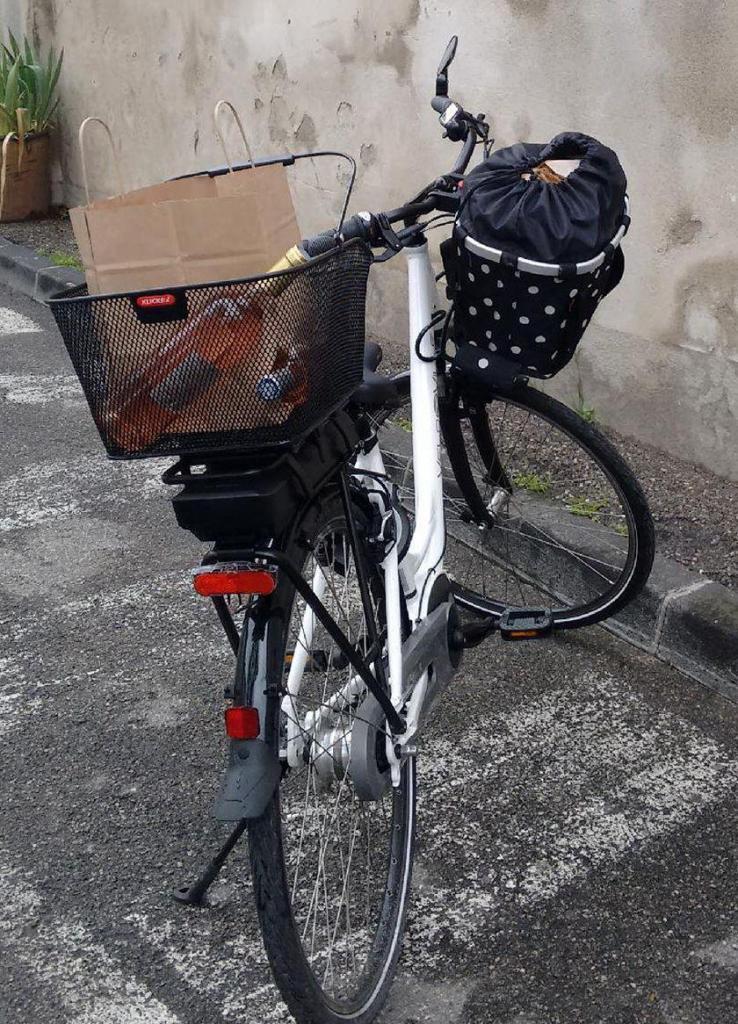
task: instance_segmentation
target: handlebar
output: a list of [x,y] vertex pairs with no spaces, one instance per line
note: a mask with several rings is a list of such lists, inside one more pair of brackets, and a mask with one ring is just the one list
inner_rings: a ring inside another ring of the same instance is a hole
[[477,138],[474,130],[470,127],[464,140],[463,146],[456,163],[452,171],[452,175],[462,175],[465,171],[470,161],[477,142]]
[[[339,238],[344,241],[359,238],[374,247],[392,245],[392,234],[397,240],[396,252],[402,247],[403,243],[417,237],[418,232],[414,225],[418,218],[439,209],[438,203],[444,193],[452,204],[456,188],[471,159],[478,137],[473,125],[469,123],[464,136],[461,150],[451,172],[429,184],[411,201],[395,209],[376,214],[368,213],[356,214],[344,221]],[[306,257],[313,258],[328,251],[337,244],[336,231],[329,230],[302,241],[299,247]],[[406,229],[395,234],[388,230],[390,226],[404,221]]]
[[[431,101],[432,108],[437,112],[446,138],[463,144],[451,171],[428,185],[412,200],[398,208],[378,214],[360,213],[344,221],[338,235],[332,231],[325,231],[300,243],[300,249],[307,258],[312,258],[330,250],[341,240],[360,238],[374,247],[386,246],[388,257],[417,238],[420,230],[416,222],[419,217],[439,209],[452,213],[458,204],[457,190],[460,180],[467,168],[478,140],[486,144],[489,129],[484,114],[473,116],[447,95],[448,79],[448,68],[455,54],[457,39],[452,36],[438,70],[437,92]],[[398,232],[393,231],[391,225],[403,221],[405,227]]]

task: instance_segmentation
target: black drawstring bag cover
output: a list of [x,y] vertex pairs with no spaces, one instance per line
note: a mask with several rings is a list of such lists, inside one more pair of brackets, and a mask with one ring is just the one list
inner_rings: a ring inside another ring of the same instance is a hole
[[[559,134],[548,145],[520,143],[497,151],[474,168],[466,177],[457,221],[462,230],[478,241],[515,256],[546,263],[574,263],[586,261],[602,251],[616,234],[622,222],[627,185],[626,176],[615,152],[590,136],[570,132]],[[522,176],[546,160],[579,159],[581,165],[558,185],[532,177],[526,181]]]

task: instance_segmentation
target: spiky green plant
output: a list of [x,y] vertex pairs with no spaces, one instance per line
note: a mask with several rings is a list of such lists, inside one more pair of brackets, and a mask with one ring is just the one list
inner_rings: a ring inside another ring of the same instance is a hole
[[55,95],[64,55],[63,51],[57,56],[52,46],[44,60],[25,36],[21,46],[9,30],[7,44],[1,44],[0,57],[0,136],[15,132],[21,140],[29,133],[40,133],[46,131],[54,126],[53,118],[59,102]]

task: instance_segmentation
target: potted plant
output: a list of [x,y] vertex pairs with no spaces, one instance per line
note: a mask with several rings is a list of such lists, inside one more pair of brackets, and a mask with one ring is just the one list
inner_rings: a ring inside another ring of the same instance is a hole
[[0,53],[0,134],[2,166],[0,172],[0,221],[15,221],[47,212],[50,204],[50,132],[53,127],[53,117],[58,104],[55,94],[63,59],[63,52],[57,57],[52,47],[44,61],[25,36],[21,47],[10,31],[7,45],[3,44]]

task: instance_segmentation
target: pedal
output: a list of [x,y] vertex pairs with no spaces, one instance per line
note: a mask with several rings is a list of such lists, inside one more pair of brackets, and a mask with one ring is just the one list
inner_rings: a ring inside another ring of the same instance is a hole
[[550,634],[553,627],[553,617],[550,609],[521,608],[512,607],[504,609],[499,620],[499,629],[503,640],[521,640],[542,638]]

